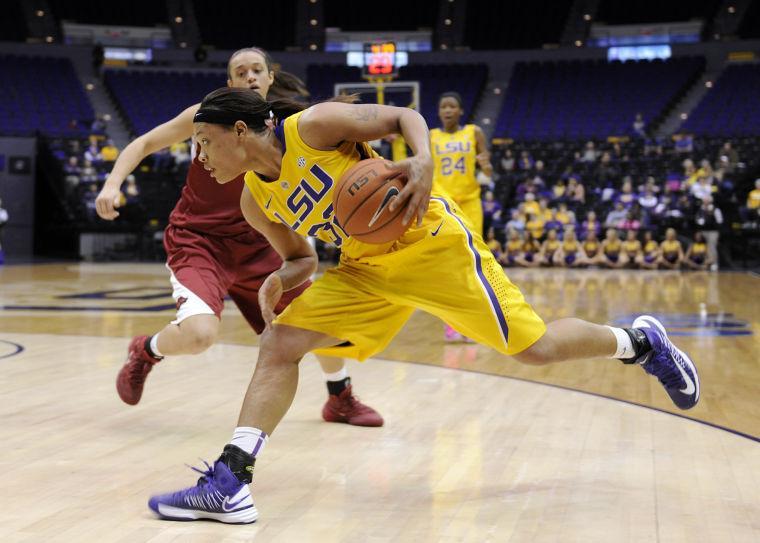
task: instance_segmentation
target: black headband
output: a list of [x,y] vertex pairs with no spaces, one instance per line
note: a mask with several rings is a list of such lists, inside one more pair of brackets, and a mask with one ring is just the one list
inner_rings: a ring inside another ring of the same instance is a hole
[[193,123],[200,122],[232,126],[239,120],[244,122],[250,126],[255,126],[261,123],[261,117],[245,112],[233,112],[217,110],[207,110],[199,109],[193,119]]

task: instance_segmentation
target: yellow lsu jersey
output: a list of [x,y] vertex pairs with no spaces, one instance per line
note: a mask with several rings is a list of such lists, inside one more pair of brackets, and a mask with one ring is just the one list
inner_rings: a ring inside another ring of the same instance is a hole
[[343,173],[361,160],[378,156],[367,143],[344,142],[337,150],[325,151],[313,149],[302,141],[296,128],[301,112],[288,118],[276,128],[275,133],[285,146],[279,180],[269,180],[250,171],[245,174],[245,182],[254,199],[271,221],[281,223],[303,236],[313,236],[325,242],[334,244],[346,255],[354,258],[385,253],[393,243],[382,245],[366,244],[349,237],[337,221],[333,208],[333,190]]
[[477,147],[475,136],[475,125],[469,124],[455,132],[451,133],[436,128],[430,131],[432,157],[435,165],[434,176],[434,190],[450,196],[458,203],[480,198],[480,186],[476,179],[475,165],[476,161]]
[[346,170],[371,153],[365,144],[345,143],[335,150],[321,151],[310,148],[298,134],[299,113],[288,118],[274,131],[284,146],[280,177],[271,181],[249,171],[245,177],[246,187],[269,219],[286,225],[297,233],[334,243],[342,249],[339,264],[317,279],[277,317],[276,323],[319,332],[341,340],[341,345],[319,350],[323,354],[364,359],[382,350],[417,308],[439,317],[466,336],[506,354],[513,354],[524,350],[542,336],[546,328],[515,285],[510,282],[480,235],[471,231],[458,206],[446,198],[434,196],[420,226],[413,222],[399,240],[385,245],[364,244],[347,236],[335,219],[332,207],[334,185]]

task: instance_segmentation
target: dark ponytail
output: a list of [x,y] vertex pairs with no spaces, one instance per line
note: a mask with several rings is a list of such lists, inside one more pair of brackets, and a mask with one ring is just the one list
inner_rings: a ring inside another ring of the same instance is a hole
[[[257,91],[245,88],[239,88],[223,87],[208,94],[203,100],[198,111],[195,115],[193,122],[204,122],[229,126],[233,126],[239,120],[245,122],[249,128],[255,132],[263,132],[266,128],[266,121],[272,119],[279,123],[288,117],[309,107],[314,104],[305,103],[289,98],[283,98],[270,101],[265,100]],[[347,103],[355,103],[358,99],[357,95],[344,95],[335,97],[329,101]]]
[[255,90],[244,88],[236,88],[224,87],[211,92],[203,100],[193,122],[205,122],[230,126],[234,125],[236,121],[240,120],[246,123],[250,129],[257,133],[266,130],[266,121],[273,118],[280,121],[308,107],[306,104],[290,99],[283,98],[270,102],[266,100]]

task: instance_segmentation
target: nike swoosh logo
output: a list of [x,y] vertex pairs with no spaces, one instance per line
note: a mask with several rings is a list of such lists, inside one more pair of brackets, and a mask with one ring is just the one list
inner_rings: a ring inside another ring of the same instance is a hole
[[269,199],[265,205],[265,209],[269,209],[269,207],[271,203],[273,196],[270,195]]
[[245,500],[247,496],[244,497],[238,501],[234,503],[235,504],[229,502],[229,496],[227,496],[222,503],[222,507],[223,511],[228,512],[230,512],[234,510],[241,502]]
[[[690,376],[686,372],[677,358],[682,358],[682,356],[675,347],[671,344],[668,348],[675,350],[679,357],[673,356],[674,362],[682,377],[686,385],[683,389],[679,389],[679,393],[680,392],[687,395],[691,395],[696,391],[696,387],[694,382]],[[644,322],[648,322],[644,318]],[[669,338],[665,340],[669,342]],[[659,330],[659,327],[654,327]],[[651,328],[653,326],[647,326]]]
[[387,191],[381,203],[375,212],[367,226],[371,228],[383,212],[389,203],[391,199],[399,194],[399,190],[396,186],[391,186]]
[[680,392],[687,395],[690,395],[694,393],[696,389],[695,385],[692,379],[688,375],[682,367],[680,363],[676,359],[676,366],[681,374],[686,384],[685,388],[681,389],[680,388]]
[[431,234],[434,238],[438,233],[440,230],[442,226],[444,221],[442,221],[436,229],[432,232],[431,233]]

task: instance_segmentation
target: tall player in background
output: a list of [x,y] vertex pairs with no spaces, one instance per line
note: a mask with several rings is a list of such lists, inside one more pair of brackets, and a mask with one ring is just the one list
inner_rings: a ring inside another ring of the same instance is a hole
[[[216,341],[225,298],[228,293],[251,326],[259,334],[264,330],[264,324],[258,302],[258,291],[265,278],[282,266],[282,259],[263,236],[251,228],[241,213],[240,199],[244,184],[242,175],[226,185],[219,185],[194,157],[181,196],[170,216],[164,239],[174,298],[177,304],[177,318],[152,336],[135,336],[129,346],[128,359],[117,377],[117,390],[122,400],[131,405],[139,403],[147,375],[164,356],[202,353]],[[96,202],[97,212],[104,220],[117,218],[121,184],[146,156],[193,136],[193,117],[201,104],[197,104],[188,108],[176,117],[132,141],[119,156]],[[255,89],[262,96],[284,97],[307,93],[303,83],[291,74],[273,71],[272,59],[260,48],[246,48],[233,53],[228,64],[228,87]],[[321,414],[327,422],[341,422],[363,426],[381,426],[384,420],[375,410],[359,402],[354,395],[343,359],[317,355],[326,378],[329,396]],[[309,286],[309,281],[284,295],[277,307],[278,313]]]
[[[483,213],[481,199],[481,187],[476,176],[476,163],[489,180],[493,172],[485,136],[481,128],[473,124],[460,125],[464,111],[461,96],[455,92],[446,92],[439,97],[438,112],[442,127],[430,130],[431,150],[434,163],[433,188],[434,193],[447,195],[457,203],[468,221],[472,232],[483,236]],[[459,341],[463,339],[462,335],[446,324],[445,335],[446,341]]]

